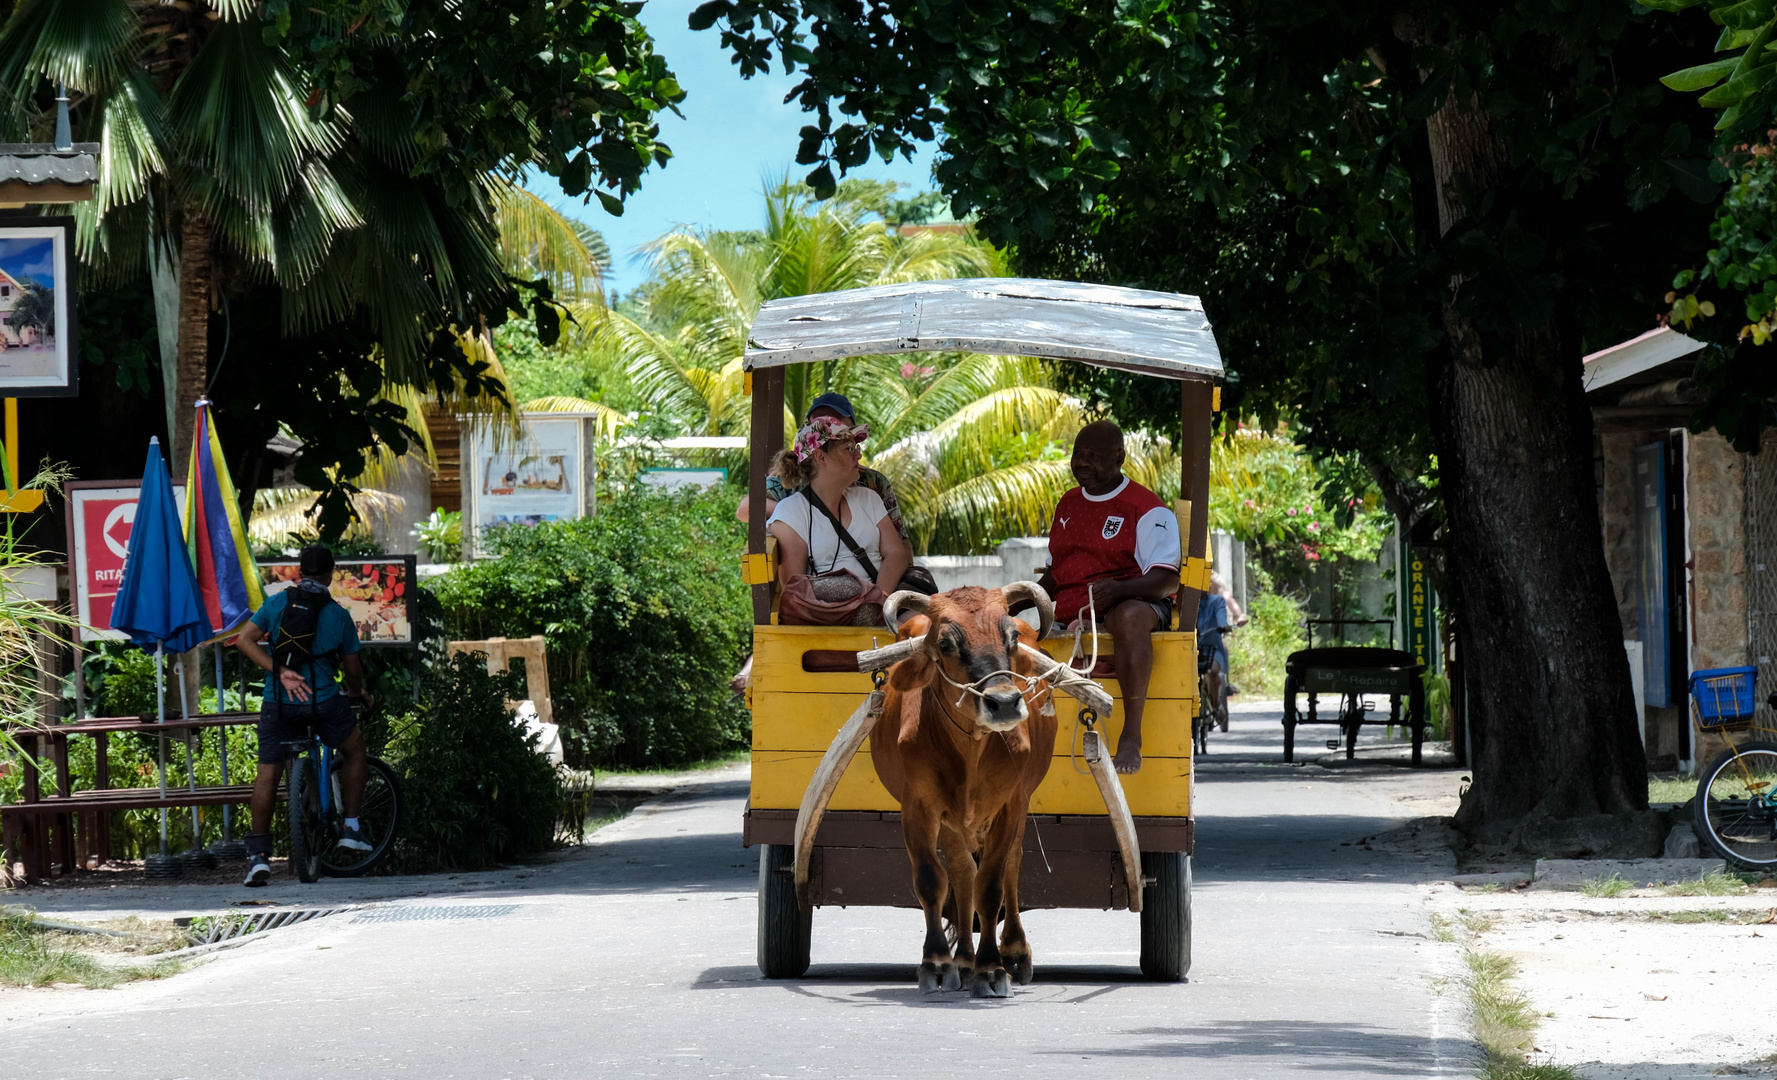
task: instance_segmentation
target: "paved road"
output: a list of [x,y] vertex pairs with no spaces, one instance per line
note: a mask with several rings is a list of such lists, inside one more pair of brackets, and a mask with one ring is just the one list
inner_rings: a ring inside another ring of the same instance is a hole
[[[1421,882],[1450,873],[1447,856],[1374,838],[1418,815],[1448,810],[1457,776],[1380,767],[1281,766],[1275,713],[1237,714],[1232,734],[1218,736],[1200,773],[1194,967],[1186,984],[1158,985],[1139,980],[1137,917],[1117,912],[1033,912],[1026,920],[1036,953],[1037,981],[1005,1002],[919,994],[912,980],[922,932],[917,912],[866,908],[817,912],[810,974],[793,982],[764,982],[753,966],[756,863],[737,841],[745,784],[731,780],[683,790],[598,833],[595,842],[515,880],[502,878],[471,894],[414,898],[277,932],[174,979],[102,992],[0,991],[8,1077],[298,1077],[417,1074],[433,1077],[779,1077],[951,1075],[1273,1077],[1415,1077],[1473,1069],[1455,977],[1455,947],[1431,942]],[[57,904],[69,916],[108,904],[68,897]],[[168,889],[160,907],[186,904]]]

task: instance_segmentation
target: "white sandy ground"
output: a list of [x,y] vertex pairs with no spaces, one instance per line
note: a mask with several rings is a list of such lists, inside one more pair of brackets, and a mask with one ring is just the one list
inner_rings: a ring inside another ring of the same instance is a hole
[[[1577,893],[1481,893],[1436,883],[1426,888],[1430,908],[1455,922],[1464,913],[1489,916],[1495,926],[1480,935],[1476,946],[1514,958],[1522,968],[1516,984],[1544,1015],[1536,1043],[1537,1059],[1570,1066],[1593,1080],[1659,1080],[1726,1075],[1777,1077],[1777,888],[1724,897],[1666,897],[1647,891],[1611,899],[1586,897]],[[1748,925],[1722,922],[1674,923],[1651,914],[1715,910],[1773,918],[1773,923]]]

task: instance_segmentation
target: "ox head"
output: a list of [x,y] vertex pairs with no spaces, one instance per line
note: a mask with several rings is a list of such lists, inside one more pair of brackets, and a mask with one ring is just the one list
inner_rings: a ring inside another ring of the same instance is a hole
[[[975,724],[981,733],[1010,730],[1023,722],[1029,714],[1021,687],[1007,672],[1024,670],[1029,664],[1019,656],[1019,634],[1030,632],[1029,625],[1011,615],[1011,610],[1028,602],[1036,606],[1041,624],[1037,636],[1046,635],[1053,622],[1053,606],[1047,594],[1033,582],[1017,582],[1000,589],[961,588],[931,597],[912,591],[899,591],[888,597],[883,607],[888,624],[896,627],[902,615],[911,616],[904,629],[915,634],[923,629],[923,648],[896,666],[891,678],[896,689],[907,691],[935,684],[941,697],[961,696],[966,707],[973,699]],[[912,733],[903,731],[903,741]]]

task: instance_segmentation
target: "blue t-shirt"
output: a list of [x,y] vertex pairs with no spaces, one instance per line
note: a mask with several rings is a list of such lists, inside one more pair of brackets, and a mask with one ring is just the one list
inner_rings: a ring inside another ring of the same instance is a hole
[[[361,650],[355,625],[343,607],[336,602],[324,607],[317,618],[315,653],[335,653],[339,656],[353,655]],[[318,655],[313,665],[313,671],[298,670],[310,682],[316,701],[328,700],[341,694],[334,657]],[[289,600],[288,593],[293,590],[294,586],[270,597],[252,617],[251,622],[275,639],[277,627]],[[279,685],[274,683],[275,675],[267,672],[264,693],[267,699],[287,703],[291,700]]]
[[1198,647],[1200,652],[1219,651],[1223,648],[1223,631],[1230,625],[1229,614],[1225,597],[1218,593],[1208,593],[1203,596],[1198,609],[1197,620]]

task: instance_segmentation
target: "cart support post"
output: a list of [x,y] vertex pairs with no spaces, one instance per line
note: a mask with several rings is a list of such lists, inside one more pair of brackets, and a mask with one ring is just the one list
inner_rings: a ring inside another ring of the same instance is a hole
[[[1190,507],[1190,520],[1179,523],[1186,540],[1186,554],[1192,566],[1201,565],[1207,552],[1209,511],[1210,445],[1214,421],[1213,402],[1215,387],[1207,381],[1188,380],[1181,382],[1181,500]],[[1198,606],[1203,590],[1182,583],[1178,593],[1179,630],[1195,629]]]
[[[783,448],[783,423],[784,369],[779,366],[748,372],[752,387],[750,436],[751,446],[748,498],[749,502],[748,553],[762,556],[766,551],[766,485],[772,461]],[[759,625],[770,624],[773,583],[768,580],[752,584],[754,624]]]

